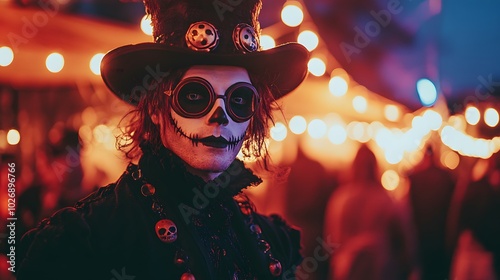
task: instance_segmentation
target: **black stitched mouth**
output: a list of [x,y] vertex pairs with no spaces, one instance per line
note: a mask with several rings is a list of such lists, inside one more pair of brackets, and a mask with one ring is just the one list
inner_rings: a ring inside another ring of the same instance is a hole
[[190,140],[191,140],[193,146],[198,146],[199,142],[200,143],[205,146],[216,148],[226,148],[229,150],[234,149],[244,138],[245,134],[241,135],[240,137],[236,137],[232,136],[228,140],[221,136],[217,137],[211,136],[201,138],[196,134],[187,135],[178,125],[176,120],[171,117],[171,123],[174,128],[175,132],[181,136]]

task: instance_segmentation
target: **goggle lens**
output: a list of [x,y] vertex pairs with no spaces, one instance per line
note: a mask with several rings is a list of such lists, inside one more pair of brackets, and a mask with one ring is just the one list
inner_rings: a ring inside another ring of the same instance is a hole
[[229,87],[224,95],[217,95],[208,81],[199,77],[190,77],[181,81],[174,90],[172,98],[172,105],[175,112],[184,117],[189,118],[198,118],[207,114],[212,108],[217,98],[223,98],[228,115],[236,122],[242,122],[246,121],[252,117],[258,104],[258,94],[255,88],[250,83],[242,82],[236,83]]

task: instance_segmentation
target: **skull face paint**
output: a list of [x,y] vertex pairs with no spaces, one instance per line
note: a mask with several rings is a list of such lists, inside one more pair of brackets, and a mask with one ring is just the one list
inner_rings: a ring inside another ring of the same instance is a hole
[[[229,167],[241,148],[249,124],[251,119],[240,123],[234,121],[227,114],[223,98],[216,100],[213,106],[207,114],[199,118],[186,118],[177,114],[174,110],[170,110],[170,116],[162,116],[159,120],[162,142],[168,148],[183,160],[186,164],[188,171],[201,177],[206,181],[213,179]],[[187,70],[182,80],[191,77],[200,77],[208,81],[218,95],[223,95],[230,86],[240,82],[251,83],[247,72],[244,68],[227,66],[194,66]],[[171,101],[167,97],[167,102]]]

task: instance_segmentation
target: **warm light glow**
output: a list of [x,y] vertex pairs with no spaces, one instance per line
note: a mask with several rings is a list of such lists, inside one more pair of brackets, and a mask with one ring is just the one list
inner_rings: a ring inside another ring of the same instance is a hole
[[460,161],[460,159],[458,155],[454,152],[452,151],[448,151],[443,153],[442,152],[440,160],[443,165],[452,170],[454,170],[458,165]]
[[330,79],[329,84],[329,89],[331,94],[338,97],[342,96],[346,94],[348,90],[348,84],[345,79],[339,76],[335,76]]
[[417,86],[417,92],[420,98],[421,102],[424,106],[428,106],[432,105],[436,102],[437,98],[437,90],[434,84],[428,79],[419,79],[421,80],[417,81],[416,88]]
[[400,177],[396,171],[392,170],[386,170],[383,174],[381,178],[381,183],[385,190],[391,191],[395,190],[398,186],[400,182]]
[[47,57],[46,62],[46,66],[49,71],[53,73],[57,73],[61,71],[64,66],[64,58],[61,54],[57,53],[52,53]]
[[310,136],[315,139],[318,139],[322,137],[326,134],[327,128],[326,124],[322,120],[318,119],[313,119],[309,124],[307,129]]
[[99,124],[101,125],[97,125],[93,130],[93,136],[95,141],[99,143],[106,144],[115,139],[113,135],[112,136],[112,132],[109,127],[103,124]]
[[10,129],[7,133],[7,140],[8,144],[13,145],[17,145],[20,141],[20,134],[18,130],[14,129]]
[[497,110],[493,108],[488,108],[484,113],[484,120],[487,125],[491,127],[495,127],[499,122],[499,114]]
[[474,157],[489,158],[495,150],[495,144],[494,140],[478,139],[459,131],[454,128],[450,126],[445,126],[441,131],[441,141],[447,146],[453,150],[456,151],[462,155]]
[[430,110],[426,110],[422,117],[427,125],[431,130],[436,131],[441,127],[442,123],[442,117],[440,114],[433,110],[429,109]]
[[366,112],[367,108],[367,99],[361,96],[355,96],[352,101],[352,104],[355,111],[359,113],[363,113]]
[[308,66],[309,72],[315,76],[323,76],[326,71],[326,66],[324,62],[321,59],[317,58],[311,58],[308,63]]
[[349,123],[347,126],[347,134],[350,139],[356,140],[361,142],[365,142],[361,140],[365,139],[363,137],[365,134],[365,126],[362,124],[364,123],[354,121],[354,122]]
[[304,30],[306,31],[302,31],[299,35],[297,41],[304,46],[310,51],[314,50],[317,47],[319,43],[319,39],[317,35],[312,31],[308,30]]
[[301,24],[303,20],[304,16],[303,12],[301,8],[297,2],[297,4],[293,3],[294,4],[285,4],[285,5],[282,10],[281,14],[281,18],[284,23],[288,26],[293,27],[295,27]]
[[100,75],[100,69],[101,61],[104,56],[104,54],[102,53],[97,53],[91,58],[90,63],[89,65],[92,72],[93,73],[96,75]]
[[387,120],[392,121],[394,122],[398,120],[400,116],[400,112],[398,107],[394,105],[388,104],[390,105],[386,105],[384,109],[384,115]]
[[276,45],[275,41],[271,36],[267,35],[262,35],[260,38],[260,44],[263,50],[267,50],[275,47]]
[[11,48],[10,48],[6,46],[2,46],[4,47],[0,47],[0,66],[7,66],[11,64],[14,58],[14,54]]
[[144,15],[141,20],[140,26],[142,31],[147,35],[152,36],[153,32],[153,29],[151,23],[152,23],[151,19],[148,15]]
[[271,128],[270,133],[272,139],[279,142],[279,141],[283,141],[287,136],[287,130],[286,126],[282,123],[280,122],[276,122],[275,126]]
[[480,118],[480,113],[478,109],[475,107],[471,106],[467,108],[465,112],[465,118],[468,124],[469,123],[471,125],[475,125],[479,122]]
[[401,149],[393,148],[392,147],[386,150],[385,149],[384,155],[387,162],[391,164],[396,164],[400,163],[403,159],[404,155],[404,153]]
[[304,117],[300,116],[295,116],[291,118],[289,122],[289,128],[291,132],[298,135],[303,133],[306,131],[307,127],[307,123]]
[[347,134],[346,129],[342,126],[338,124],[334,124],[329,130],[328,133],[328,138],[331,143],[339,145],[345,142],[347,138]]
[[451,126],[458,130],[463,131],[466,129],[467,124],[463,115],[453,115],[449,117],[448,122]]

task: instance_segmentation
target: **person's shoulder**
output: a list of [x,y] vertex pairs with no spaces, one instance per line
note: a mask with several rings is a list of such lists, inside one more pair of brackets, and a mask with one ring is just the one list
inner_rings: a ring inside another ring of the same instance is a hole
[[89,266],[93,258],[90,243],[90,228],[79,211],[72,207],[68,207],[59,210],[50,217],[45,219],[35,228],[30,230],[21,238],[18,250],[19,263],[17,279],[31,279],[49,277],[46,279],[59,279],[57,275],[62,275],[78,279],[79,275],[86,275],[85,269],[87,262]]

